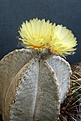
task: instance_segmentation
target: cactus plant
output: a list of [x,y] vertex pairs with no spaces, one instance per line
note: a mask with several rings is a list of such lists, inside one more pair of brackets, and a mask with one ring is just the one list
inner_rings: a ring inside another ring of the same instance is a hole
[[[19,32],[21,36],[21,38],[23,42],[26,46],[28,48],[35,48],[33,49],[24,49],[16,50],[10,53],[3,58],[0,62],[0,108],[2,116],[4,121],[54,121],[58,120],[58,119],[60,112],[60,105],[64,100],[68,91],[70,84],[70,79],[71,71],[70,64],[64,59],[58,55],[52,54],[54,53],[62,55],[67,54],[71,54],[71,52],[75,50],[74,46],[76,45],[75,37],[73,40],[73,36],[71,32],[70,34],[72,35],[66,37],[66,41],[68,38],[72,39],[72,42],[68,42],[69,46],[70,47],[66,46],[68,44],[64,43],[63,46],[61,41],[60,43],[59,40],[56,43],[56,39],[53,33],[53,38],[52,35],[53,32],[59,36],[59,34],[65,32],[66,36],[69,31],[67,32],[65,27],[64,29],[54,25],[52,29],[52,24],[50,24],[48,20],[45,24],[45,20],[39,21],[41,20],[35,19],[30,21],[30,24],[27,20],[26,22],[26,26],[24,22]],[[32,33],[34,33],[33,37],[30,37],[31,25],[37,28],[35,29],[35,28],[32,29]],[[46,27],[45,31],[43,30],[42,26]],[[42,37],[40,37],[42,32],[44,32],[44,35],[42,34]],[[63,42],[64,34],[61,38]],[[62,45],[59,47],[57,45]],[[46,29],[49,27],[49,30]],[[60,31],[63,29],[63,32]],[[36,36],[35,34],[35,30],[36,32]],[[43,39],[44,36],[45,41]],[[49,40],[51,41],[49,44]],[[40,30],[41,27],[42,30]],[[28,29],[27,27],[28,24]]]

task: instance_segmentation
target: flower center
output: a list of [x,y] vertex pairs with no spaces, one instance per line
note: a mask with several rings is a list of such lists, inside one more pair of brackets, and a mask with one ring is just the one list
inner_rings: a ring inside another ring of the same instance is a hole
[[35,35],[32,37],[36,40],[39,40],[40,38],[40,37]]

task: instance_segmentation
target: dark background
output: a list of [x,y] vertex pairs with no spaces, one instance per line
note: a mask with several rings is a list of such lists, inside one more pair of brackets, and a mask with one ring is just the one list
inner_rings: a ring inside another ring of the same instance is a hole
[[17,48],[20,48],[16,45],[18,45],[18,41],[17,37],[18,35],[18,30],[22,22],[28,20],[32,18],[38,17],[40,19],[44,18],[47,20],[51,20],[51,22],[55,22],[58,24],[62,24],[65,26],[67,26],[67,28],[72,30],[74,34],[77,38],[78,44],[76,54],[75,54],[71,56],[67,56],[67,60],[71,63],[74,63],[81,62],[81,0],[0,0],[0,59],[5,55],[10,52]]

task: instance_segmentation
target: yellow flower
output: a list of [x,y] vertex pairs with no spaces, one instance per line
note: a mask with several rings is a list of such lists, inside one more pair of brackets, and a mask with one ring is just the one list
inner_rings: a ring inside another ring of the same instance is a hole
[[45,20],[45,19],[40,20],[36,18],[36,19],[31,20],[28,22],[27,20],[25,24],[24,22],[20,28],[19,33],[21,37],[20,40],[22,40],[23,44],[25,44],[27,48],[31,48],[38,49],[42,50],[48,42],[49,40],[50,42],[51,31],[52,25],[49,21],[49,19],[46,23]]
[[49,47],[52,53],[55,53],[63,56],[65,54],[70,54],[68,55],[72,54],[73,51],[77,49],[75,47],[77,44],[76,39],[71,31],[67,29],[68,28],[61,26],[63,25],[57,25],[57,27],[54,23],[53,28],[52,35],[52,39],[49,44]]

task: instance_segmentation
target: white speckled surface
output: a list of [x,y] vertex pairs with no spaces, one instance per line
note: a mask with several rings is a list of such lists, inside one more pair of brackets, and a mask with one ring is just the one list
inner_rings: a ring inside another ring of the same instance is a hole
[[36,53],[26,49],[22,49],[20,50],[16,50],[10,53],[6,56],[0,61],[0,108],[3,118],[4,121],[34,121],[38,120],[43,121],[55,121],[58,119],[60,111],[60,103],[62,103],[66,96],[70,84],[70,80],[71,70],[70,66],[68,62],[62,58],[58,56],[54,56],[47,59],[43,58],[42,60],[41,57],[41,53],[38,52],[38,56],[36,51]]
[[[57,81],[55,78],[53,70],[51,69],[47,63],[43,61],[39,62],[38,60],[34,59],[28,63],[28,67],[24,67],[28,69],[24,72],[24,74],[21,78],[21,82],[18,87],[16,91],[15,102],[11,107],[10,110],[10,121],[34,121],[38,120],[42,121],[52,121],[58,119],[59,113],[60,104],[59,97],[59,90],[58,86]],[[55,92],[54,90],[55,88]]]
[[67,93],[70,86],[70,77],[72,73],[70,65],[68,62],[59,56],[54,56],[48,59],[47,60],[47,61],[49,64],[53,69],[56,75],[57,80],[59,85],[60,91],[61,92],[60,95],[61,104],[63,102],[65,98]]
[[6,106],[5,105],[5,100],[6,94],[8,90],[10,83],[11,85],[12,80],[16,75],[21,68],[28,62],[31,60],[32,56],[32,52],[30,50],[26,49],[19,49],[21,50],[16,50],[12,52],[11,52],[4,57],[0,62],[0,110],[4,118],[5,113],[4,115],[5,109]]

